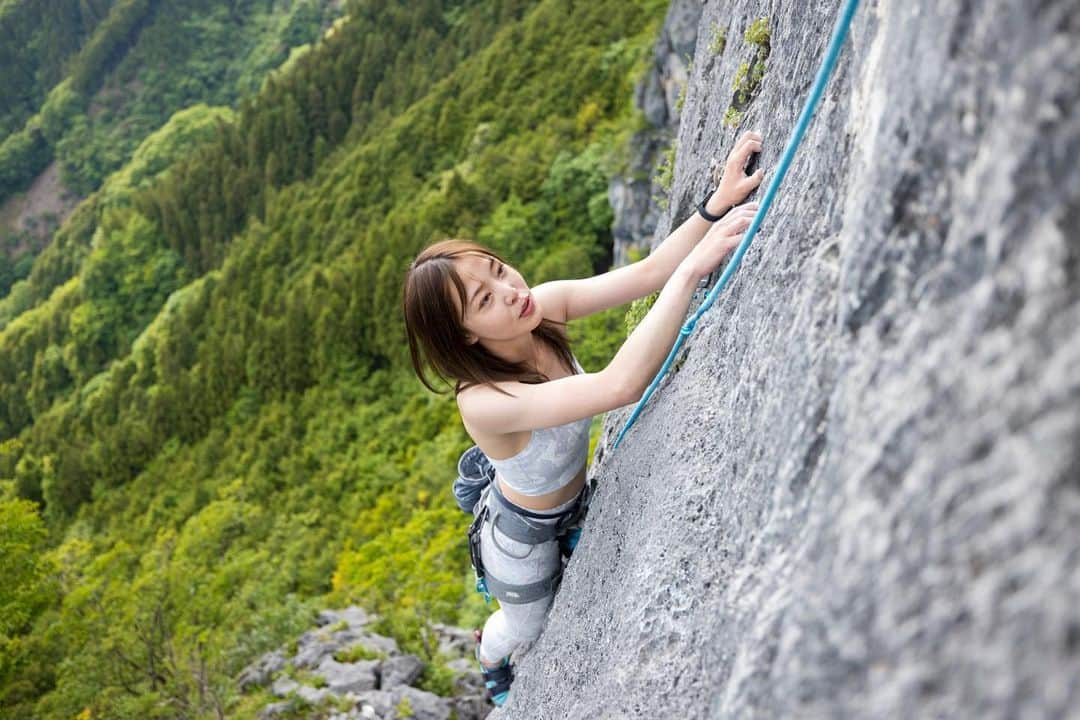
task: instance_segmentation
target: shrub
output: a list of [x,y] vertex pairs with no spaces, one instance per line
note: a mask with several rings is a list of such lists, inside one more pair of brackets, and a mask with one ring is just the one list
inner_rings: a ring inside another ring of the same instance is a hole
[[625,316],[625,321],[628,337],[643,319],[651,308],[659,294],[659,291],[646,297],[633,301]]

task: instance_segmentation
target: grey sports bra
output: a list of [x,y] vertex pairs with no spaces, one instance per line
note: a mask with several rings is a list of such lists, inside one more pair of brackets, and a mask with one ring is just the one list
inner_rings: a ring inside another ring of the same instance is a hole
[[[501,479],[513,490],[523,495],[536,496],[548,494],[568,485],[587,462],[591,416],[580,420],[548,428],[534,429],[527,445],[517,455],[504,459],[488,458]],[[574,356],[574,365],[579,372],[585,372]]]

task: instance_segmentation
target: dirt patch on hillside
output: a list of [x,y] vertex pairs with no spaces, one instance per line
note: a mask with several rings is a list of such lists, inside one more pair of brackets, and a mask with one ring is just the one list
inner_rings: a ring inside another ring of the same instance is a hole
[[[82,198],[68,190],[64,185],[60,174],[59,163],[54,161],[36,179],[26,192],[10,198],[0,205],[0,233],[21,235],[27,233],[38,240],[47,240],[72,212]],[[19,254],[21,247],[8,248],[10,253]]]

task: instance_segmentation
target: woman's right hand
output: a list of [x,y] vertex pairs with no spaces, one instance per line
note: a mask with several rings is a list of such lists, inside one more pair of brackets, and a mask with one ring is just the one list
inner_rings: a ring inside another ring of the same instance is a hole
[[713,224],[702,239],[687,257],[685,261],[692,269],[696,276],[702,277],[712,272],[742,240],[745,232],[758,210],[759,202],[750,202],[733,208],[720,220]]

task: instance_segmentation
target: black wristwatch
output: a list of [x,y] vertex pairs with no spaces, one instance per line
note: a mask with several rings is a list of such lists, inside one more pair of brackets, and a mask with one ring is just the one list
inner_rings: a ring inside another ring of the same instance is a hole
[[711,223],[714,223],[722,218],[732,208],[729,208],[719,215],[714,215],[708,212],[706,205],[707,201],[712,195],[714,191],[709,191],[697,206],[697,211],[702,218]]

